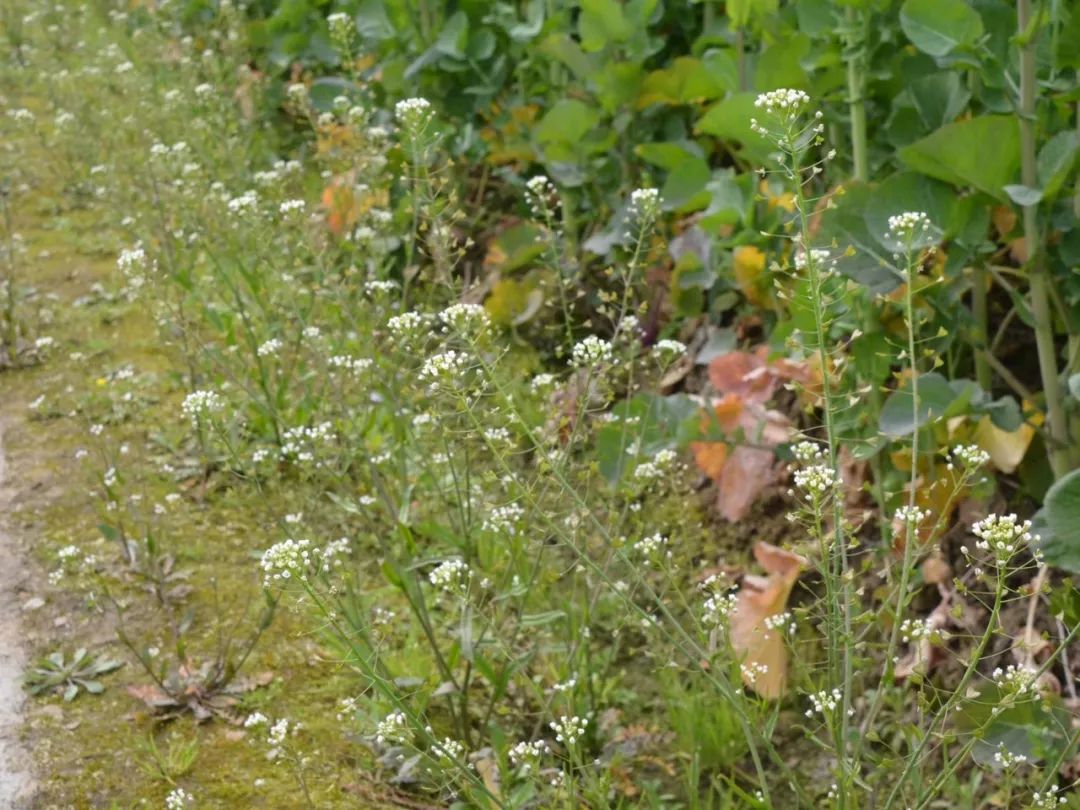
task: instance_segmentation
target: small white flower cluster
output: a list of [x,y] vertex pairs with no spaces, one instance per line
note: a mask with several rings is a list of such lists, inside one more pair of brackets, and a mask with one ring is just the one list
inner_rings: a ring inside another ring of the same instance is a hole
[[749,664],[740,664],[740,671],[743,678],[749,685],[753,685],[759,678],[768,674],[769,670],[768,665],[758,662],[750,662]]
[[146,284],[146,273],[151,272],[156,269],[156,264],[149,259],[144,249],[137,245],[131,248],[121,250],[117,259],[117,267],[126,279],[129,294],[133,294]]
[[443,562],[430,573],[428,579],[432,585],[448,592],[460,594],[466,590],[472,579],[472,572],[469,567],[464,561],[455,558]]
[[218,393],[210,390],[196,390],[186,396],[181,405],[181,411],[191,422],[197,428],[201,419],[222,412],[225,407],[225,401]]
[[831,467],[823,464],[815,464],[804,469],[796,470],[794,474],[794,481],[797,488],[803,492],[806,501],[813,502],[820,500],[833,492],[839,482],[837,475]]
[[264,552],[259,563],[264,573],[264,585],[268,587],[274,584],[284,584],[295,578],[301,581],[306,581],[311,561],[312,550],[310,540],[294,540],[290,538],[275,544]]
[[613,347],[611,343],[595,335],[589,335],[572,348],[571,365],[578,368],[589,368],[612,362],[614,355]]
[[328,364],[331,369],[347,371],[353,375],[358,376],[362,373],[370,369],[373,364],[373,360],[366,358],[353,357],[348,355],[333,355],[328,360]]
[[387,295],[397,290],[399,286],[396,281],[389,279],[373,279],[365,283],[364,287],[366,292],[372,295]]
[[525,514],[524,508],[515,503],[511,503],[493,508],[482,524],[482,530],[503,534],[512,537],[516,536],[518,526]]
[[246,717],[242,727],[247,728],[256,728],[269,723],[268,718],[260,712],[256,711]]
[[352,17],[348,14],[344,12],[335,12],[327,15],[327,23],[332,39],[336,42],[347,42],[355,31],[355,23]]
[[463,303],[457,303],[445,309],[440,313],[439,318],[450,330],[467,337],[472,337],[486,330],[490,325],[490,317],[482,305]]
[[292,199],[281,202],[279,206],[279,213],[284,216],[302,213],[306,207],[306,201],[298,199]]
[[567,746],[573,746],[582,738],[586,731],[588,724],[588,718],[564,715],[548,724],[554,733],[557,741]]
[[226,205],[229,212],[236,214],[244,214],[252,212],[257,208],[259,200],[258,195],[254,190],[248,190],[241,195],[227,200]]
[[1029,760],[1026,755],[1013,753],[1006,748],[1003,743],[999,743],[996,751],[993,756],[994,761],[999,767],[1007,769],[1025,763]]
[[522,741],[515,744],[508,752],[512,764],[519,769],[522,776],[527,776],[536,768],[539,760],[544,756],[550,753],[550,748],[544,740],[530,742]]
[[168,793],[165,799],[165,806],[166,810],[183,810],[193,805],[194,801],[194,797],[188,792],[180,787],[176,787]]
[[[461,742],[445,736],[441,741],[436,741],[432,746],[432,750],[437,756],[451,761],[460,760],[464,758],[466,751],[465,747]],[[433,729],[428,728],[429,735]]]
[[639,540],[634,546],[634,550],[641,556],[643,565],[647,567],[662,559],[670,560],[673,554],[668,548],[668,539],[657,533]]
[[257,347],[257,355],[260,357],[268,357],[276,355],[278,351],[282,348],[283,342],[277,338],[270,338]]
[[1036,791],[1032,794],[1030,810],[1053,810],[1058,807],[1066,805],[1067,801],[1066,797],[1059,795],[1059,788],[1055,785],[1051,785],[1045,793]]
[[768,114],[793,117],[802,112],[810,102],[810,96],[802,90],[781,88],[760,94],[755,98],[754,107]]
[[910,211],[891,216],[888,220],[888,232],[884,235],[889,238],[902,242],[907,242],[928,232],[931,227],[931,222],[926,212],[916,211]]
[[814,268],[823,269],[827,271],[833,269],[837,263],[830,250],[826,249],[812,248],[808,251],[801,245],[797,250],[794,255],[795,266],[797,270],[805,270],[810,263]]
[[701,590],[708,594],[703,604],[703,613],[702,620],[705,625],[718,627],[723,625],[726,620],[735,610],[737,606],[737,595],[729,590],[722,590],[722,581],[717,575],[711,575],[700,586]]
[[815,714],[820,714],[826,719],[841,706],[843,699],[842,691],[838,688],[834,688],[831,690],[823,690],[809,695],[811,703],[811,708],[806,711],[805,716],[811,719]]
[[660,213],[660,194],[657,188],[640,188],[633,191],[630,196],[629,212],[631,217],[640,223],[645,224],[652,223]]
[[678,454],[672,449],[662,449],[656,453],[653,459],[640,463],[635,467],[633,475],[635,480],[639,482],[649,484],[670,476],[675,469],[678,461]]
[[423,98],[414,97],[397,102],[395,106],[395,117],[399,125],[412,134],[419,134],[429,122],[433,114],[432,107],[429,101]]
[[433,392],[453,390],[461,387],[462,378],[470,367],[470,359],[464,354],[451,349],[428,358],[423,364],[419,374],[420,379],[426,382]]
[[530,382],[530,390],[534,393],[541,393],[545,392],[549,389],[556,383],[556,379],[554,375],[549,373],[539,373],[534,376]]
[[685,355],[687,348],[685,344],[679,341],[671,339],[663,339],[656,342],[653,347],[653,352],[658,353],[666,362]]
[[388,331],[396,337],[403,338],[415,337],[423,333],[427,326],[427,318],[421,313],[410,311],[388,318],[387,325]]
[[380,744],[404,742],[409,736],[409,725],[406,715],[401,711],[394,711],[378,722],[375,732],[375,739]]
[[964,467],[969,470],[981,468],[990,462],[991,458],[989,453],[976,445],[972,444],[970,445],[961,445],[954,448],[950,453],[951,459],[947,469],[952,470],[954,466],[958,461]]
[[930,517],[930,512],[922,509],[916,506],[904,505],[897,509],[894,515],[894,521],[902,525],[918,525]]
[[1007,696],[1023,696],[1035,691],[1036,670],[1026,666],[1009,665],[1006,669],[996,668],[992,674],[992,679],[1001,691]]
[[794,634],[797,629],[796,620],[790,611],[783,611],[783,612],[766,617],[763,623],[768,630],[776,630],[790,634]]
[[317,466],[321,466],[321,462],[317,461],[315,449],[332,441],[335,435],[332,422],[323,422],[314,426],[299,426],[286,429],[283,434],[280,452],[281,457],[286,460],[293,460],[299,463],[313,463]]
[[[290,721],[285,718],[281,718],[268,728],[267,741],[272,749],[277,749],[283,744],[290,731]],[[300,728],[299,724],[295,724],[292,728],[294,732]]]
[[[1005,564],[1025,546],[1040,539],[1031,533],[1031,521],[1020,522],[1015,513],[1003,516],[992,514],[971,526],[971,532],[981,540],[976,542],[976,547],[981,550],[992,553],[998,565]],[[1036,549],[1035,556],[1040,557]]]
[[901,624],[900,631],[904,643],[931,638],[936,630],[931,619],[906,619]]
[[525,182],[526,194],[526,200],[533,215],[537,217],[543,217],[551,212],[551,210],[558,201],[557,189],[550,179],[543,175],[538,175]]
[[798,443],[792,447],[792,451],[797,461],[803,464],[819,464],[824,463],[828,460],[828,455],[823,447],[817,443],[809,440],[805,440]]

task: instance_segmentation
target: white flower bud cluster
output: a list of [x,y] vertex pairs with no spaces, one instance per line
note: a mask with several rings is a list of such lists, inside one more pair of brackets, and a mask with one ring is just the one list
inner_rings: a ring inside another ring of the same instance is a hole
[[457,303],[445,309],[439,314],[439,318],[447,328],[461,335],[472,336],[485,331],[490,325],[490,318],[484,307],[476,304],[462,303]]
[[524,508],[515,503],[494,507],[482,523],[482,530],[504,534],[511,537],[516,536],[518,525],[526,513]]
[[662,449],[656,453],[653,459],[640,463],[635,467],[633,475],[635,480],[641,483],[653,483],[671,475],[677,466],[678,456],[674,450],[668,449]]
[[1034,693],[1037,671],[1027,666],[1009,665],[1006,669],[996,668],[992,674],[992,678],[1000,690],[1007,695],[1016,696],[1022,696]]
[[194,426],[198,426],[200,419],[219,413],[225,409],[225,400],[217,393],[210,390],[196,390],[187,395],[181,405],[181,411],[191,422]]
[[1031,534],[1031,521],[1022,521],[1014,514],[1002,516],[993,514],[972,525],[971,532],[980,539],[976,543],[976,548],[992,554],[998,566],[1006,563],[1024,547],[1039,539],[1037,535]]
[[542,217],[549,213],[558,203],[558,192],[556,187],[549,178],[543,175],[538,175],[525,182],[526,196],[526,201],[533,216]]
[[411,135],[419,134],[429,123],[433,115],[432,105],[424,98],[414,97],[397,102],[395,106],[395,117],[399,125]]
[[809,718],[813,717],[815,713],[827,718],[842,704],[843,697],[840,688],[834,688],[831,690],[822,690],[818,692],[810,694],[811,708],[805,712],[805,716]]
[[640,188],[633,191],[630,196],[630,216],[640,223],[649,223],[655,220],[660,212],[660,194],[657,188]]
[[884,236],[902,242],[907,242],[914,238],[919,237],[929,232],[932,225],[927,213],[919,211],[909,211],[899,214],[890,216],[888,220],[888,231]]
[[400,743],[408,739],[409,725],[406,715],[400,711],[394,711],[376,724],[375,740],[380,744],[393,743]]
[[572,348],[571,365],[578,368],[589,368],[612,362],[614,351],[611,343],[594,335],[589,335]]
[[429,580],[432,585],[448,592],[460,593],[465,590],[472,578],[472,572],[467,564],[459,559],[450,559],[442,563],[429,574]]
[[275,544],[265,551],[260,560],[260,565],[264,573],[264,585],[268,587],[275,584],[284,584],[293,579],[306,582],[311,559],[312,550],[310,540],[294,540],[290,538]]
[[961,445],[954,448],[950,454],[950,462],[948,465],[948,470],[954,469],[956,462],[968,470],[974,470],[982,467],[986,465],[990,462],[991,458],[989,453],[976,445],[972,444],[970,445]]
[[460,387],[463,375],[469,370],[470,364],[469,358],[465,354],[452,350],[434,355],[426,360],[422,366],[419,375],[420,379],[428,383],[432,391],[451,390]]
[[563,716],[549,723],[549,727],[555,732],[556,740],[567,746],[573,746],[582,738],[586,731],[589,719],[577,716]]
[[819,444],[812,441],[805,440],[798,443],[792,447],[793,454],[797,461],[803,464],[821,464],[826,463],[828,459],[828,455],[825,449]]
[[388,318],[387,325],[388,331],[396,337],[403,338],[413,337],[423,332],[427,326],[427,317],[421,313],[410,311]]
[[642,558],[643,564],[647,567],[659,559],[664,558],[670,560],[672,555],[671,551],[667,549],[668,540],[658,533],[653,535],[643,538],[634,545],[634,549]]
[[1051,785],[1045,793],[1036,791],[1032,795],[1030,808],[1033,810],[1050,810],[1067,804],[1067,798],[1059,795],[1059,788],[1055,785]]
[[931,638],[935,632],[935,628],[931,619],[906,619],[901,623],[900,630],[903,643],[909,643]]
[[673,359],[685,355],[687,348],[685,344],[679,341],[670,339],[663,339],[656,342],[653,347],[653,352],[662,356],[664,360]]
[[513,765],[518,768],[522,776],[527,776],[536,768],[539,760],[544,756],[550,753],[550,748],[544,740],[538,741],[520,741],[509,749],[509,757]]
[[754,104],[756,108],[768,114],[794,117],[803,111],[811,101],[808,94],[802,90],[781,88],[760,94],[756,98]]
[[795,487],[804,493],[804,499],[809,502],[813,502],[822,498],[833,492],[839,482],[837,475],[830,466],[823,464],[816,464],[804,469],[796,470],[794,474]]
[[897,509],[894,515],[894,521],[904,526],[911,525],[918,525],[930,517],[930,512],[922,509],[916,506],[904,505]]

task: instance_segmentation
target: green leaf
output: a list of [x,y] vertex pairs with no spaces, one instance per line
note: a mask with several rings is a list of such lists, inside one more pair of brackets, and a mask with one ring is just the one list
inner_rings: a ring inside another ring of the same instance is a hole
[[575,144],[581,141],[587,134],[593,130],[599,121],[599,113],[595,108],[575,99],[565,99],[555,104],[540,121],[535,130],[535,136],[538,142]]
[[935,57],[942,57],[959,47],[972,46],[982,35],[984,30],[981,16],[964,0],[906,0],[901,8],[900,15],[901,28],[915,46],[923,52]]
[[1080,470],[1076,470],[1058,480],[1047,493],[1041,515],[1046,530],[1041,532],[1040,546],[1046,562],[1073,573],[1080,573]]
[[63,694],[63,698],[65,702],[70,702],[77,696],[79,689],[78,683],[70,682],[66,687]]
[[908,86],[909,95],[914,106],[925,126],[930,130],[935,129],[951,122],[966,108],[971,96],[959,73],[952,71],[935,73],[915,79]]
[[707,163],[703,158],[691,156],[678,164],[669,174],[660,192],[664,209],[686,212],[704,208],[709,204],[710,196],[706,188],[711,178],[711,172]]
[[739,143],[746,158],[756,165],[764,164],[772,150],[771,144],[765,139],[751,130],[751,121],[758,113],[754,105],[757,93],[747,92],[731,95],[711,106],[695,124],[695,132],[714,136],[726,141]]
[[1037,205],[1043,198],[1043,191],[1038,188],[1033,188],[1019,184],[1010,184],[1003,187],[1005,192],[1013,202],[1023,207]]
[[564,618],[567,614],[561,610],[552,610],[543,612],[530,614],[522,614],[520,621],[521,628],[533,628],[547,625]]
[[943,376],[934,372],[918,376],[918,403],[916,409],[913,399],[911,381],[907,381],[902,388],[893,391],[883,405],[879,420],[879,426],[882,432],[893,438],[906,436],[944,415],[959,398],[957,393]]
[[1037,178],[1043,190],[1043,198],[1053,200],[1075,167],[1078,149],[1080,142],[1075,131],[1067,130],[1057,134],[1044,144],[1037,157]]
[[1003,201],[1007,198],[1003,188],[1013,180],[1019,169],[1020,156],[1018,127],[1013,116],[997,115],[986,115],[946,125],[927,136],[901,149],[898,154],[902,162],[916,171],[958,186],[971,186]]
[[578,22],[578,28],[582,46],[586,52],[599,51],[609,44],[626,41],[634,32],[634,28],[624,15],[622,5],[614,0],[581,0],[581,10]]

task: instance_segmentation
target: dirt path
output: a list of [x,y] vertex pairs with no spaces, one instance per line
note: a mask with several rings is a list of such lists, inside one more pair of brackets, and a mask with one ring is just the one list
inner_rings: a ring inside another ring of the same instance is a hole
[[30,753],[22,739],[21,728],[23,720],[22,711],[25,695],[21,683],[25,661],[20,620],[20,589],[26,579],[26,572],[13,536],[6,531],[15,493],[6,476],[7,467],[4,446],[4,434],[9,426],[0,420],[0,809],[9,810],[27,805],[34,791]]

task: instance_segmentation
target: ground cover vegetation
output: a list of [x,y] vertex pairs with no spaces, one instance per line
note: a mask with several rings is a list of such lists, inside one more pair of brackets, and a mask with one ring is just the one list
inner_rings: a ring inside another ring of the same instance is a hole
[[24,494],[8,530],[26,537],[38,583],[23,610],[38,656],[26,674],[43,806],[296,807],[1049,808],[1077,804],[1076,663],[1080,625],[1080,442],[1079,14],[1069,2],[928,0],[404,2],[4,2],[0,355],[8,452]]

